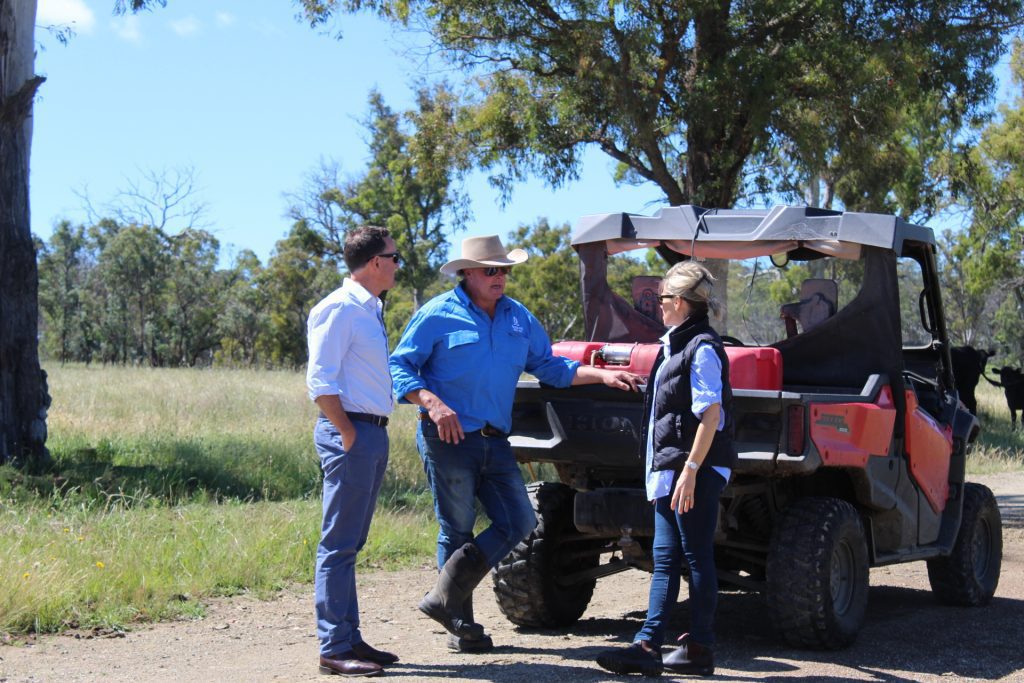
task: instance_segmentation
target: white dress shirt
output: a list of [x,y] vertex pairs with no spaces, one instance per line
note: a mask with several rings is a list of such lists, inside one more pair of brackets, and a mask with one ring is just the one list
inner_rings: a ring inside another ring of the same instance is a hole
[[388,417],[393,409],[392,382],[388,364],[388,344],[382,317],[382,301],[352,279],[346,278],[341,286],[318,303],[310,312],[307,325],[309,359],[306,378],[309,397],[314,400],[321,395],[338,395],[346,412],[359,412]]

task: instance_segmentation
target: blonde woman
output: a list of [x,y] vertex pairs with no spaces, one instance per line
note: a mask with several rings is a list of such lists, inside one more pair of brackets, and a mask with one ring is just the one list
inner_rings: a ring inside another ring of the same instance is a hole
[[[654,567],[646,621],[630,646],[604,651],[597,658],[598,665],[614,673],[656,675],[666,669],[678,673],[707,676],[714,674],[713,626],[718,590],[713,547],[720,495],[738,458],[733,444],[732,393],[728,378],[728,361],[721,338],[710,326],[708,314],[719,306],[713,295],[713,278],[706,268],[691,260],[670,267],[661,284],[659,299],[668,332],[662,339],[665,348],[651,372],[645,401],[643,446],[646,465],[646,491],[655,508]],[[663,659],[661,653],[666,627],[679,593],[682,563],[685,558],[689,568],[690,632],[679,638],[680,645]]]

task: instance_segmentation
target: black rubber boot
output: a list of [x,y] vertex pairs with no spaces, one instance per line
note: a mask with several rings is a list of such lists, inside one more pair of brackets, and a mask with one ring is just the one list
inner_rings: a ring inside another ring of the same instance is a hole
[[419,610],[440,624],[450,633],[460,638],[479,639],[484,635],[483,627],[472,622],[464,612],[465,601],[490,569],[481,551],[472,543],[467,543],[453,553],[441,569],[436,585],[423,599],[419,605]]
[[692,641],[687,633],[679,638],[681,645],[663,659],[664,668],[676,673],[704,676],[712,676],[715,670],[713,652],[710,647]]
[[[454,652],[458,652],[472,654],[485,653],[493,650],[493,642],[489,634],[483,633],[482,637],[474,639],[461,637],[449,634],[447,643],[448,649]],[[463,617],[470,622],[475,623],[472,602],[472,594],[463,602]]]

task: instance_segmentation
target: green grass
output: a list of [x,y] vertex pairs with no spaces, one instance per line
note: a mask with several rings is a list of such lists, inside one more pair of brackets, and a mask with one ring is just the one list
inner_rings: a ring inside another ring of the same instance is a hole
[[[60,366],[48,368],[53,402],[48,421],[50,436],[48,443],[66,487],[109,493],[150,494],[164,500],[177,502],[201,496],[255,500],[286,500],[319,495],[320,473],[311,435],[317,407],[306,397],[304,376],[300,373],[227,370],[181,370],[111,367]],[[421,504],[426,485],[415,443],[415,417],[410,407],[399,408],[389,432],[393,446],[383,494],[386,503]]]
[[[0,557],[5,558],[0,568],[0,629],[11,632],[49,632],[67,628],[122,627],[133,622],[201,615],[203,598],[249,591],[264,595],[293,583],[311,582],[320,520],[319,502],[309,500],[283,502],[126,506],[119,502],[100,509],[55,505],[7,506],[0,517],[5,530],[0,539]],[[418,564],[428,559],[436,538],[428,515],[381,510],[375,517],[369,543],[360,556],[361,566],[394,568]]]
[[[299,373],[60,366],[47,368],[53,401],[48,420],[53,471],[30,474],[2,466],[0,473],[0,631],[14,633],[57,631],[71,627],[123,627],[134,622],[201,615],[203,598],[241,592],[270,593],[290,583],[311,583],[320,524],[320,473],[311,435],[317,409],[305,395],[304,377]],[[360,555],[360,566],[392,570],[433,562],[437,527],[414,439],[414,410],[403,406],[394,415],[389,466],[367,545]]]
[[968,474],[983,474],[1022,469],[1024,465],[1024,431],[1021,424],[1022,415],[1018,414],[1018,430],[1011,430],[1010,416],[1002,389],[994,387],[982,380],[977,387],[976,394],[982,431],[967,460]]

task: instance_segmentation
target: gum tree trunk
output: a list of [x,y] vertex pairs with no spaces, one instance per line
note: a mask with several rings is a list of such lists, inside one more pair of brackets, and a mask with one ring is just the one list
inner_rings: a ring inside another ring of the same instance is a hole
[[34,30],[36,11],[36,0],[0,0],[0,462],[37,466],[49,461],[46,446],[46,415],[50,400],[38,355],[38,277],[35,251],[30,228],[29,197],[29,164],[32,123],[32,106],[37,89],[44,79],[34,74]]

